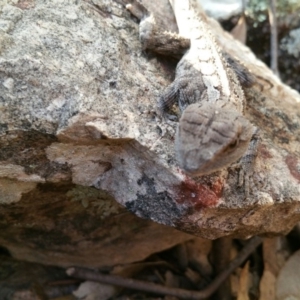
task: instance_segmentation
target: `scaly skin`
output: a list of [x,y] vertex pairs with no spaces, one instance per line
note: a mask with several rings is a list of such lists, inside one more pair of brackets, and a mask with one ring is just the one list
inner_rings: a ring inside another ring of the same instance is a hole
[[177,102],[182,113],[175,138],[176,159],[181,169],[193,176],[208,174],[224,168],[238,161],[243,155],[247,155],[245,169],[248,169],[248,164],[251,156],[255,157],[255,151],[249,146],[256,129],[244,116],[245,97],[240,83],[237,77],[242,72],[237,72],[233,69],[216,44],[215,39],[206,22],[206,18],[196,0],[170,0],[176,19],[180,35],[169,32],[162,34],[163,29],[157,29],[158,23],[152,14],[143,17],[140,26],[140,38],[142,43],[152,50],[154,44],[159,44],[161,54],[166,48],[166,54],[173,50],[176,54],[176,44],[182,45],[181,41],[185,41],[186,46],[190,40],[190,46],[186,51],[177,66],[175,80],[161,95],[158,106],[161,113],[164,117],[169,109]]

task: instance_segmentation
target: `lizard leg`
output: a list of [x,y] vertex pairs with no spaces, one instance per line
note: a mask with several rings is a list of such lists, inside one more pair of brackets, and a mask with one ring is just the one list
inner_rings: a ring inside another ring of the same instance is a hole
[[223,51],[222,53],[225,58],[227,62],[234,71],[237,76],[238,79],[243,88],[250,88],[255,85],[259,86],[261,91],[264,89],[262,84],[257,81],[256,77],[263,80],[268,83],[271,89],[274,85],[269,81],[257,75],[255,77],[251,72],[251,71],[246,68],[239,60],[233,57],[229,54],[228,53]]
[[252,175],[253,171],[253,166],[257,155],[257,151],[260,139],[259,131],[258,128],[255,128],[253,135],[249,144],[249,146],[246,152],[241,158],[238,163],[240,169],[239,174],[238,186],[240,187],[244,185],[246,198],[249,196],[250,192],[250,176]]
[[145,8],[145,6],[136,0],[134,0],[131,4],[127,4],[126,7],[129,11],[141,21],[139,29],[139,36],[143,50],[147,49],[163,55],[172,56],[177,58],[181,58],[182,56],[190,46],[190,40],[179,35],[178,33],[167,30],[163,24],[163,22],[157,18]]
[[171,110],[172,106],[176,103],[178,93],[175,85],[174,82],[168,86],[160,97],[157,106],[159,115],[161,115],[164,119],[168,118],[168,114],[167,112]]
[[191,86],[192,79],[188,77],[182,78],[177,78],[165,89],[163,93],[160,97],[158,104],[158,110],[160,115],[164,117],[166,116],[168,111],[170,111],[173,105],[177,102],[179,103],[179,107],[181,112],[185,110],[185,109],[189,104],[194,103],[196,98],[194,97],[193,92],[197,89],[193,87],[195,86]]
[[235,58],[234,58],[229,54],[228,53],[223,51],[222,53],[227,62],[234,71],[235,72],[240,83],[244,88],[249,88],[253,86],[256,82],[256,78],[254,76],[240,61]]

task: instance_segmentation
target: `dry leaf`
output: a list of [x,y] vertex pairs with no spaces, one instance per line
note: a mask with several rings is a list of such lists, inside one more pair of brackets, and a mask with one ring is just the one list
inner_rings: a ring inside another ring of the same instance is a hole
[[241,16],[238,22],[235,27],[231,30],[231,34],[238,40],[242,43],[244,44],[246,43],[247,33],[247,27],[246,20],[245,16]]
[[265,238],[263,242],[263,252],[264,266],[264,270],[263,275],[261,279],[259,288],[260,290],[260,300],[275,300],[275,285],[277,274],[278,276],[279,268],[277,261],[277,251],[279,247],[280,242],[279,242],[278,238]]
[[233,297],[237,298],[237,296],[239,289],[239,279],[241,271],[241,268],[237,268],[231,275],[230,277],[230,281],[232,294]]
[[260,282],[260,300],[274,300],[275,298],[275,288],[276,278],[272,272],[268,270],[264,270],[264,272],[262,278]]
[[239,288],[237,300],[249,300],[248,292],[249,290],[250,281],[249,266],[249,262],[248,260],[241,272],[239,282]]
[[179,286],[179,281],[178,277],[174,275],[171,271],[166,271],[165,276],[165,285],[169,287],[178,288]]
[[190,241],[186,242],[186,249],[189,262],[190,266],[191,265],[204,276],[208,276],[212,275],[212,267],[208,259],[208,256],[211,250],[212,245],[212,241],[210,240],[199,238],[197,238]]
[[201,277],[199,273],[195,271],[190,268],[187,268],[184,274],[186,278],[188,278],[193,284],[198,285],[201,280]]
[[187,268],[188,264],[188,256],[186,243],[181,243],[183,244],[178,244],[178,245],[174,247],[174,255],[176,258],[177,263],[179,266],[181,270],[185,270]]

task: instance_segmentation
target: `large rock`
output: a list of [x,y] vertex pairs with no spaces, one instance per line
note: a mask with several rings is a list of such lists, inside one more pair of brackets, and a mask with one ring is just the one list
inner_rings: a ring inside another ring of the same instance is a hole
[[[165,124],[156,117],[155,108],[159,94],[171,81],[174,74],[174,62],[143,53],[138,37],[138,24],[119,2],[106,0],[80,1],[39,0],[33,1],[12,0],[0,5],[0,229],[0,244],[8,248],[16,257],[65,265],[75,263],[88,266],[107,265],[141,259],[153,252],[164,249],[191,237],[167,227],[140,219],[128,213],[119,204],[140,217],[164,224],[203,237],[212,239],[227,235],[246,237],[257,234],[279,234],[287,232],[300,220],[300,173],[299,169],[300,109],[300,95],[281,83],[264,64],[257,60],[249,50],[223,31],[212,21],[213,27],[223,48],[240,59],[257,77],[258,85],[246,91],[249,104],[246,116],[260,128],[262,136],[251,184],[251,194],[246,200],[244,187],[237,187],[238,170],[231,169],[200,178],[190,178],[180,171],[176,165],[173,152],[176,123]],[[137,257],[133,244],[144,249]],[[108,256],[114,254],[116,258],[108,260]]]

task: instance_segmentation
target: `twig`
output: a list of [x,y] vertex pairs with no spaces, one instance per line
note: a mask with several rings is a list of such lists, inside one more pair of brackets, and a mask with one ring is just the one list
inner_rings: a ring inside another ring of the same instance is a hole
[[270,63],[272,71],[278,76],[279,76],[278,63],[278,47],[277,28],[276,9],[276,0],[269,0],[269,11],[268,9],[269,14],[269,18],[271,33],[271,43],[270,47],[271,61]]
[[47,283],[46,285],[49,286],[62,286],[66,285],[79,284],[77,283],[81,281],[78,279],[63,279],[65,280],[60,280],[48,282]]
[[118,276],[102,274],[95,271],[90,270],[81,268],[73,267],[66,270],[67,274],[72,277],[120,286],[133,289],[157,294],[174,296],[179,298],[186,299],[204,299],[212,295],[222,283],[237,267],[241,265],[250,254],[262,243],[262,239],[258,237],[253,237],[239,253],[235,259],[228,265],[226,269],[215,278],[213,282],[204,289],[200,291],[194,291],[167,287],[152,283],[138,280],[134,279],[124,278]]

